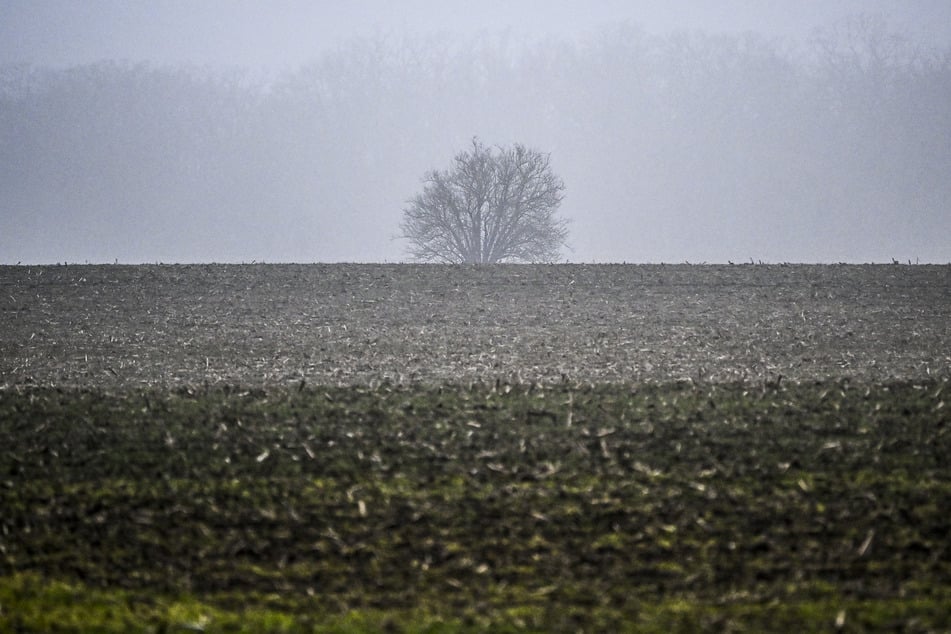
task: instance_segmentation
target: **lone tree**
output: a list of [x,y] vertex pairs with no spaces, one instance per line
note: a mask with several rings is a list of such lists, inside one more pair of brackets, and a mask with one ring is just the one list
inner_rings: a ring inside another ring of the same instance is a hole
[[401,228],[404,236],[410,243],[409,252],[418,261],[452,263],[549,262],[556,260],[567,236],[566,221],[555,216],[563,197],[564,182],[550,170],[550,156],[517,144],[509,148],[488,148],[474,138],[471,149],[458,154],[451,169],[426,173],[423,190],[407,203]]

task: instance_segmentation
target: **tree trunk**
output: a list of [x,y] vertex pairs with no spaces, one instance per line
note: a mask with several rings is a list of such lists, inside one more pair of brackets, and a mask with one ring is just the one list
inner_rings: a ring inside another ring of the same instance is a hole
[[482,210],[478,209],[474,215],[471,229],[470,244],[469,262],[477,264],[482,263]]

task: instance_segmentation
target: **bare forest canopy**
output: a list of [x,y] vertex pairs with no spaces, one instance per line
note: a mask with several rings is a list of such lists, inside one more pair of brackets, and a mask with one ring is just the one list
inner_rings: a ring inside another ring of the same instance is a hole
[[492,34],[462,41],[438,37],[358,39],[290,73],[263,81],[239,70],[157,66],[116,60],[58,70],[23,66],[0,68],[0,262],[309,261],[391,261],[406,258],[406,244],[396,239],[402,210],[430,169],[441,168],[476,135],[489,145],[520,143],[551,153],[552,167],[566,184],[562,213],[571,220],[568,259],[575,261],[892,261],[951,262],[951,50],[925,50],[874,18],[862,17],[828,26],[794,48],[759,36],[684,32],[654,37],[633,26],[616,25],[580,41],[553,39],[529,42]]

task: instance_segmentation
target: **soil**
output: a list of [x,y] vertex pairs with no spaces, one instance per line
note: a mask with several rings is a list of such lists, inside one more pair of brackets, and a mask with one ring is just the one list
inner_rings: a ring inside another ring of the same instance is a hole
[[71,266],[0,268],[0,631],[184,631],[400,631],[764,631],[948,630],[951,626],[951,462],[951,266],[464,266],[333,265]]
[[809,380],[847,377],[871,381],[951,375],[951,266],[826,266],[556,265],[552,266],[320,265],[72,266],[0,268],[0,386],[29,384],[110,388],[204,384],[276,385],[294,383],[349,385],[387,381],[395,383],[542,382],[623,382]]

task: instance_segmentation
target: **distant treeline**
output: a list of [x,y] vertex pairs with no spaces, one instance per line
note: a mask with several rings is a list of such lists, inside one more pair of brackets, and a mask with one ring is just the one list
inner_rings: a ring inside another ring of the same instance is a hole
[[499,34],[459,42],[447,37],[357,40],[281,77],[255,78],[241,71],[109,61],[65,69],[0,67],[0,259],[193,260],[197,259],[376,260],[400,258],[403,246],[393,239],[404,202],[416,191],[424,171],[442,166],[475,135],[490,145],[522,142],[552,154],[552,166],[566,181],[565,215],[573,218],[571,239],[577,259],[634,260],[718,260],[781,252],[783,259],[822,260],[890,256],[948,260],[951,185],[951,50],[924,50],[874,18],[860,17],[818,31],[812,39],[793,47],[755,35],[674,34],[654,37],[633,26],[613,26],[583,40],[522,41]]

